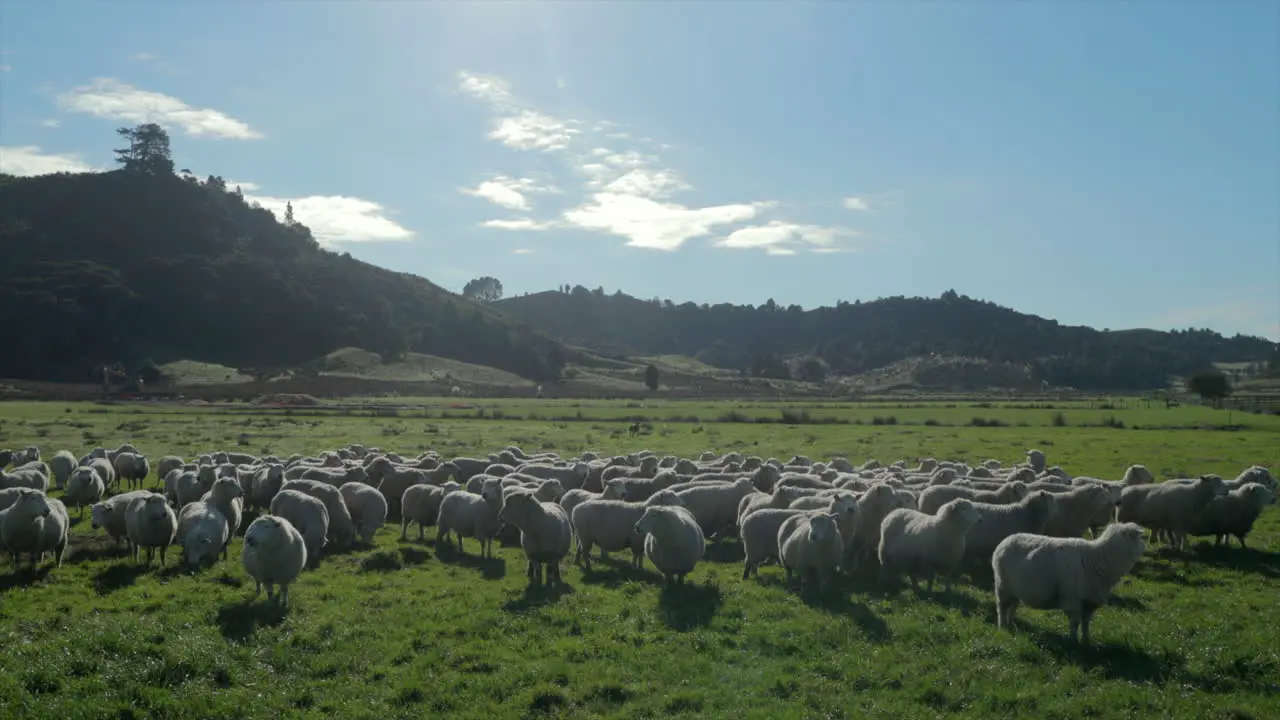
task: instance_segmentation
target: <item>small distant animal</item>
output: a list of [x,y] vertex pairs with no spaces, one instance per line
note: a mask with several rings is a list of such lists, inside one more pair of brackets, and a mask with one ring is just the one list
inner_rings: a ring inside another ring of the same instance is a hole
[[640,424],[641,423],[637,422],[630,425],[628,430],[629,436],[634,437],[640,435]]

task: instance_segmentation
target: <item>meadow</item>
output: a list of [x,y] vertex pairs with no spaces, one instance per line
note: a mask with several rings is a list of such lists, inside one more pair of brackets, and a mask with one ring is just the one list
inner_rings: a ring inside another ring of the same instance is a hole
[[[229,559],[197,574],[175,566],[176,548],[164,569],[138,567],[73,511],[72,545],[62,568],[0,574],[0,716],[29,718],[414,717],[687,717],[1264,718],[1280,715],[1280,637],[1271,618],[1280,582],[1280,511],[1272,507],[1260,520],[1246,550],[1214,548],[1203,538],[1185,553],[1150,550],[1094,621],[1094,648],[1073,647],[1062,614],[1022,610],[1018,635],[996,632],[989,569],[974,566],[951,596],[880,588],[867,567],[822,596],[803,598],[784,586],[781,568],[765,566],[757,579],[741,581],[741,547],[734,541],[715,542],[684,588],[663,589],[655,573],[631,571],[620,554],[587,573],[566,563],[563,591],[526,590],[520,548],[504,547],[490,560],[435,547],[433,529],[425,543],[399,541],[399,527],[383,527],[374,546],[328,556],[293,587],[287,613],[256,599],[233,542]],[[272,454],[313,453],[357,442],[410,454],[433,448],[445,456],[482,455],[515,443],[528,451],[621,453],[641,449],[682,455],[735,450],[764,457],[939,458],[1016,461],[1033,446],[1073,474],[1118,478],[1129,463],[1144,463],[1161,478],[1213,472],[1232,477],[1251,463],[1280,467],[1280,417],[1118,399],[1075,403],[915,402],[823,403],[398,399],[303,408],[8,402],[0,404],[0,447],[39,446],[44,453],[132,443],[152,458],[227,449]]]

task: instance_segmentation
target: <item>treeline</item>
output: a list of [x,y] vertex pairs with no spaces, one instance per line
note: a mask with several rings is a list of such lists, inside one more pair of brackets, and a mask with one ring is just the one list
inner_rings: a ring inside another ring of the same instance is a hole
[[1227,338],[1208,330],[1158,331],[1145,330],[1105,331],[1063,324],[948,291],[938,298],[893,297],[808,310],[777,305],[771,300],[758,306],[678,304],[657,299],[649,300],[579,286],[500,300],[494,306],[572,344],[586,346],[611,355],[679,354],[693,356],[707,363],[763,377],[791,377],[819,372],[823,367],[844,375],[858,374],[913,357],[965,357],[1023,369],[1031,381],[1092,390],[1140,390],[1166,387],[1170,376],[1185,376],[1217,362],[1274,362],[1276,345],[1264,339],[1242,336]]
[[573,354],[556,341],[501,314],[453,294],[417,276],[389,271],[319,247],[310,230],[298,222],[282,223],[214,175],[202,181],[172,174],[172,165],[137,155],[149,146],[132,136],[133,153],[121,150],[124,169],[103,173],[0,178],[0,325],[6,329],[0,377],[77,381],[100,380],[100,366],[120,364],[132,368],[187,358],[267,371],[295,366],[341,347],[361,347],[393,358],[410,350],[504,369],[535,380],[554,379]]

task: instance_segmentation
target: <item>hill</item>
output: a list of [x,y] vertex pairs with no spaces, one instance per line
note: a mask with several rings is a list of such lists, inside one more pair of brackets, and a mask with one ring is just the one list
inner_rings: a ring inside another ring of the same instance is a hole
[[932,360],[913,369],[915,383],[939,386],[1005,386],[1049,384],[1091,390],[1141,390],[1167,387],[1170,376],[1182,376],[1221,362],[1265,363],[1276,354],[1276,345],[1262,338],[1242,336],[1227,338],[1207,330],[1162,331],[1146,330],[1101,331],[1087,327],[1071,326],[946,291],[940,298],[893,297],[808,310],[775,305],[771,300],[759,306],[677,304],[594,291],[578,286],[568,292],[550,291],[499,300],[493,306],[564,341],[612,357],[683,355],[715,367],[730,368],[758,377],[818,379],[830,372],[856,377],[918,357]]
[[395,361],[417,352],[498,369],[534,380],[556,378],[573,352],[530,327],[415,276],[391,271],[322,248],[303,224],[281,224],[270,211],[251,204],[216,176],[203,181],[170,173],[125,169],[112,172],[18,177],[0,175],[0,326],[6,327],[5,352],[0,354],[0,377],[70,381],[97,380],[96,367],[120,363],[134,370],[186,359],[227,366],[264,378],[346,347],[361,347]]

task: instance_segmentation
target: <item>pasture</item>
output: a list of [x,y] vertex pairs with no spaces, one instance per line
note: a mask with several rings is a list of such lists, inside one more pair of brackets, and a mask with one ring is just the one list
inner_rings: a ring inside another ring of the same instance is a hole
[[[804,599],[783,584],[783,570],[770,564],[744,583],[737,541],[714,542],[685,587],[664,590],[656,573],[631,571],[622,553],[586,572],[565,563],[566,590],[526,591],[520,547],[501,547],[493,560],[480,560],[473,540],[462,555],[427,542],[399,542],[399,527],[385,525],[372,548],[327,556],[291,588],[292,607],[282,614],[258,598],[240,563],[240,540],[233,541],[229,559],[197,574],[176,567],[176,548],[163,570],[140,568],[72,511],[72,541],[63,568],[0,574],[0,706],[5,717],[335,717],[348,718],[665,717],[1269,718],[1280,713],[1280,637],[1270,616],[1280,598],[1280,511],[1273,507],[1258,521],[1247,550],[1215,548],[1198,538],[1187,553],[1150,550],[1094,621],[1092,649],[1073,647],[1062,614],[1022,609],[1018,635],[997,632],[989,568],[973,567],[951,596],[880,588],[867,567],[822,596]],[[1252,463],[1280,466],[1280,417],[1126,401],[1062,404],[918,402],[830,403],[647,402],[401,399],[283,410],[244,404],[204,407],[17,402],[0,403],[0,447],[39,446],[46,456],[130,442],[153,459],[222,449],[261,454],[313,453],[358,442],[411,455],[430,448],[446,456],[481,456],[515,443],[528,451],[621,453],[641,449],[684,456],[733,450],[764,457],[915,459],[1018,460],[1033,446],[1070,473],[1116,479],[1129,463],[1144,463],[1160,478],[1215,472],[1230,478]]]

